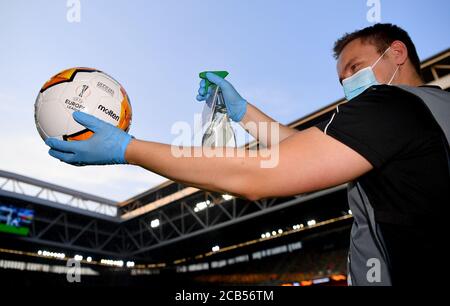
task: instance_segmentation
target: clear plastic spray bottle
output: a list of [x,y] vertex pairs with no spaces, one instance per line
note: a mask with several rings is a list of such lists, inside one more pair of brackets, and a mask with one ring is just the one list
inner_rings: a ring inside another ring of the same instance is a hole
[[[228,117],[227,110],[223,95],[221,89],[216,85],[210,82],[206,77],[206,72],[200,73],[200,77],[206,81],[205,88],[207,93],[210,89],[210,95],[206,102],[205,107],[206,111],[210,116],[203,116],[207,121],[207,127],[202,138],[202,146],[214,148],[215,147],[236,147],[236,140],[235,133],[231,124],[230,118]],[[224,78],[229,74],[225,71],[212,71],[212,73]]]

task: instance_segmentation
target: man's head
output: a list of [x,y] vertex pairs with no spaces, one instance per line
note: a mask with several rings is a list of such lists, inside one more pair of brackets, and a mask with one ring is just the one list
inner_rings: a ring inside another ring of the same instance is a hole
[[[382,57],[373,70],[377,80],[380,84],[388,83],[390,79],[394,76],[391,84],[403,84],[416,86],[421,83],[420,61],[415,47],[407,32],[397,26],[390,24],[374,24],[376,25],[351,33],[347,33],[343,37],[336,41],[333,51],[334,55],[337,60],[337,70],[340,82],[345,79],[353,75],[361,69],[371,66],[382,56]],[[394,75],[398,68],[398,72]],[[385,55],[384,53],[389,48]]]

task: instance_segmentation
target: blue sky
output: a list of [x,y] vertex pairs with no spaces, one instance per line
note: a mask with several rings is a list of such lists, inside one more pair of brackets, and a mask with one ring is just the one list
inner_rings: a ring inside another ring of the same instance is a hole
[[[108,73],[121,82],[129,94],[133,108],[133,123],[130,133],[139,138],[167,143],[175,139],[170,130],[175,121],[193,122],[193,115],[201,111],[203,105],[195,100],[198,83],[198,72],[205,70],[229,70],[229,79],[246,99],[282,123],[288,123],[342,97],[342,90],[337,80],[334,60],[331,53],[333,42],[344,33],[370,25],[366,18],[368,8],[366,0],[267,1],[259,0],[201,1],[197,0],[131,1],[81,0],[81,19],[79,23],[68,23],[66,1],[6,1],[0,0],[0,100],[2,143],[0,154],[0,169],[16,172],[117,200],[123,200],[164,180],[163,178],[136,167],[116,166],[76,168],[53,159],[47,155],[47,148],[38,135],[34,126],[33,109],[34,101],[41,86],[50,76],[63,69],[75,66],[95,67]],[[450,47],[449,22],[450,2],[443,0],[414,1],[400,0],[393,1],[381,0],[381,21],[396,23],[407,30],[416,44],[421,60]]]

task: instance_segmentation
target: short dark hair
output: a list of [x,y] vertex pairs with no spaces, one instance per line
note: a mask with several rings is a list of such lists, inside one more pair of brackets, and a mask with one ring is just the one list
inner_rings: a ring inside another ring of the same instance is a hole
[[335,59],[337,59],[347,44],[356,39],[361,39],[363,43],[368,42],[374,45],[377,49],[378,53],[382,54],[394,41],[398,40],[402,42],[406,45],[408,52],[408,56],[418,75],[421,76],[420,60],[417,53],[415,46],[407,32],[398,26],[388,23],[381,24],[381,23],[350,33],[345,34],[335,42],[333,50]]

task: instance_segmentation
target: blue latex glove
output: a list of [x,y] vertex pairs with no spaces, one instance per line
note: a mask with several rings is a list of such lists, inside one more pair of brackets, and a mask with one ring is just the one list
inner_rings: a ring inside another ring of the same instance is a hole
[[52,156],[67,163],[78,166],[91,165],[123,164],[128,162],[125,159],[125,151],[132,137],[132,136],[120,129],[110,124],[84,112],[77,111],[73,113],[73,117],[77,122],[95,133],[89,139],[80,141],[64,141],[53,138],[49,138],[44,142],[51,148],[48,153]]
[[[206,76],[208,80],[220,87],[222,92],[227,109],[228,116],[235,122],[240,122],[244,116],[246,112],[247,106],[247,101],[243,99],[240,95],[230,83],[226,80],[212,73],[207,73]],[[212,87],[208,87],[208,92],[206,92],[205,87],[205,80],[201,80],[197,98],[198,101],[204,101],[208,99],[211,93]]]

